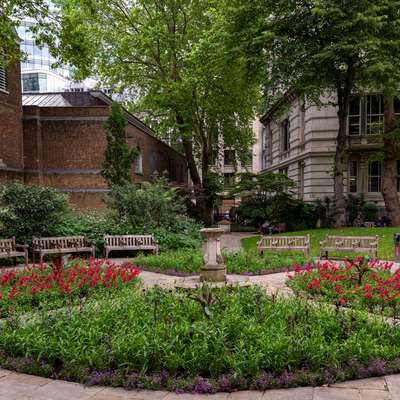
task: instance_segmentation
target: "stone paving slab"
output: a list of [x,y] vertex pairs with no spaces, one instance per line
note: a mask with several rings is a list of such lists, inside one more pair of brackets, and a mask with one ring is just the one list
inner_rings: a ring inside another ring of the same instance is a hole
[[350,381],[316,388],[308,387],[262,391],[242,391],[230,393],[219,393],[211,395],[179,394],[163,391],[150,391],[146,390],[136,391],[128,391],[121,388],[89,387],[74,383],[54,380],[24,374],[20,374],[0,369],[0,400],[400,400],[400,375],[392,375],[384,377]]
[[297,388],[283,389],[271,390],[265,391],[261,400],[312,400],[313,398],[314,389],[310,387],[305,387],[303,388]]

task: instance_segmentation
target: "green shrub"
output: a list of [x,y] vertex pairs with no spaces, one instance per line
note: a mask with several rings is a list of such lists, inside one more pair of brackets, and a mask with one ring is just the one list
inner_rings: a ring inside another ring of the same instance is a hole
[[0,236],[7,237],[15,236],[18,242],[25,242],[30,243],[33,236],[52,236],[57,234],[58,225],[59,225],[68,212],[67,197],[52,188],[36,186],[28,186],[18,183],[14,183],[0,188],[0,202],[3,207],[0,210]]

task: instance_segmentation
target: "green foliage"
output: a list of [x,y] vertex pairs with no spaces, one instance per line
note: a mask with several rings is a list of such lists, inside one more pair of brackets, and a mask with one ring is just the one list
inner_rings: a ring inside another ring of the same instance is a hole
[[377,217],[378,211],[378,207],[376,204],[376,203],[371,202],[367,202],[364,206],[363,210],[365,219],[368,221],[375,221]]
[[110,115],[106,124],[107,144],[101,174],[108,184],[109,187],[124,185],[131,182],[131,176],[132,164],[137,156],[137,153],[135,149],[130,149],[127,143],[125,131],[126,121],[124,116],[122,106],[115,102],[112,105]]
[[314,227],[316,220],[313,206],[305,203],[300,200],[294,199],[290,189],[295,187],[295,183],[284,174],[268,173],[259,174],[249,173],[243,173],[231,193],[234,196],[239,196],[243,198],[242,202],[235,210],[235,212],[241,222],[245,222],[257,226],[261,226],[265,221],[274,222],[285,222],[288,229],[292,229],[310,227]]
[[[290,268],[294,265],[305,265],[313,260],[309,257],[305,257],[301,254],[291,252],[285,253],[267,253],[260,255],[253,249],[248,251],[242,250],[233,252],[227,251],[223,253],[223,257],[228,273],[239,274],[261,274],[266,271],[279,270]],[[199,273],[202,262],[202,252],[199,250],[190,250],[181,249],[174,251],[169,251],[163,252],[159,255],[140,255],[133,260],[137,265],[162,272],[195,273]]]
[[360,217],[362,221],[375,221],[377,217],[378,209],[377,204],[370,202],[366,202],[365,199],[364,194],[360,193],[362,194],[356,195],[348,194],[346,197],[346,207],[347,217],[349,225],[353,225],[356,219],[360,219]]
[[7,65],[11,62],[23,58],[17,43],[18,40],[16,30],[24,18],[29,17],[41,22],[43,26],[46,24],[45,20],[49,13],[49,8],[46,0],[2,0],[1,4],[0,21],[0,65]]
[[144,182],[140,184],[131,184],[113,187],[109,197],[108,205],[118,221],[125,222],[134,227],[141,226],[151,228],[157,228],[162,227],[166,228],[173,227],[176,221],[177,216],[184,216],[186,210],[183,198],[178,195],[177,189],[169,186],[165,178],[160,178],[150,182]]
[[280,223],[284,222],[286,225],[286,230],[292,230],[310,228],[315,227],[319,216],[315,213],[316,208],[313,204],[307,203],[299,199],[293,198],[290,194],[284,193],[274,195],[270,198],[250,197],[242,201],[240,205],[234,210],[240,221],[255,225],[260,226],[267,221],[271,223]]
[[15,183],[7,186],[3,186],[0,190],[0,202],[3,206],[0,210],[0,236],[7,237],[15,236],[18,242],[29,243],[33,236],[54,236],[57,232],[57,228],[68,209],[66,196],[58,192],[52,188],[36,186],[26,186],[19,183]]
[[[280,373],[289,371],[294,372],[304,368],[320,375],[329,366],[341,369],[356,361],[366,364],[376,358],[391,360],[399,356],[399,330],[381,321],[375,320],[360,312],[338,313],[334,308],[318,304],[312,304],[296,298],[269,298],[258,288],[226,288],[210,290],[203,287],[188,293],[184,291],[169,292],[157,289],[144,292],[121,288],[117,297],[82,301],[80,306],[61,309],[50,314],[46,311],[39,311],[31,319],[15,313],[12,320],[3,322],[0,340],[0,353],[13,357],[28,357],[62,374],[71,373],[70,378],[88,382],[88,369],[98,371],[113,370],[125,375],[141,372],[150,373],[164,371],[172,378],[177,376],[218,378],[230,371],[238,377],[252,381],[262,372]],[[39,367],[34,373],[44,374]]]
[[138,112],[162,139],[166,139],[186,154],[192,180],[197,189],[196,195],[204,200],[196,203],[210,212],[215,195],[215,187],[207,182],[211,162],[210,155],[219,148],[222,137],[225,145],[236,150],[239,159],[244,159],[253,140],[251,126],[259,96],[259,84],[255,74],[248,74],[246,59],[239,57],[233,57],[226,46],[226,20],[216,0],[159,2],[144,0],[129,2],[122,0],[56,0],[61,16],[51,29],[47,24],[41,31],[41,38],[49,43],[61,59],[74,65],[80,78],[90,75],[96,76],[105,86],[114,88],[116,92],[132,92],[128,107],[134,112]]

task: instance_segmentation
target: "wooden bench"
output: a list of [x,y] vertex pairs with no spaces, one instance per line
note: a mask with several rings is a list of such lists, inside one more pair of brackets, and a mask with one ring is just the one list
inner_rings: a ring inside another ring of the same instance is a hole
[[263,236],[257,245],[258,253],[263,254],[265,250],[282,251],[302,251],[307,257],[310,253],[310,236],[272,236]]
[[33,256],[33,260],[35,263],[35,255],[39,255],[41,264],[45,255],[54,254],[63,255],[61,254],[79,253],[83,253],[87,252],[91,254],[91,256],[95,257],[95,247],[90,244],[84,236],[72,236],[68,237],[44,237],[38,238],[34,236],[32,244]]
[[151,251],[155,254],[158,254],[159,250],[159,246],[153,235],[104,235],[104,257],[108,258],[109,253],[112,251],[124,251],[128,250],[145,251]]
[[24,257],[25,263],[25,265],[28,265],[28,246],[26,245],[22,245],[16,244],[15,237],[10,238],[12,239],[0,239],[0,258],[5,258]]
[[371,257],[378,258],[378,250],[379,236],[350,236],[346,237],[342,236],[335,236],[327,235],[325,239],[320,242],[320,257],[328,258],[329,251],[338,251],[358,253],[368,253]]

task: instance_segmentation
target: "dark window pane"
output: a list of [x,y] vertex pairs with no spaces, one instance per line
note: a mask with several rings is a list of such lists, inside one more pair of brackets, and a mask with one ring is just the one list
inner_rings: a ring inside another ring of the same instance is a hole
[[396,97],[394,100],[394,106],[395,114],[400,114],[400,98]]
[[367,113],[370,114],[381,114],[383,113],[382,104],[382,96],[380,95],[369,95],[371,96],[367,96]]
[[234,165],[235,161],[235,151],[233,150],[224,150],[224,165]]
[[352,96],[350,100],[349,115],[359,115],[360,113],[360,100],[359,96]]
[[349,191],[353,193],[357,192],[357,188],[358,168],[358,162],[354,160],[351,160],[349,164]]
[[359,116],[354,116],[356,117],[349,117],[349,135],[359,135],[360,133],[360,121]]
[[368,191],[371,192],[380,192],[381,190],[381,165],[379,161],[374,161],[370,163],[369,162],[368,171]]

